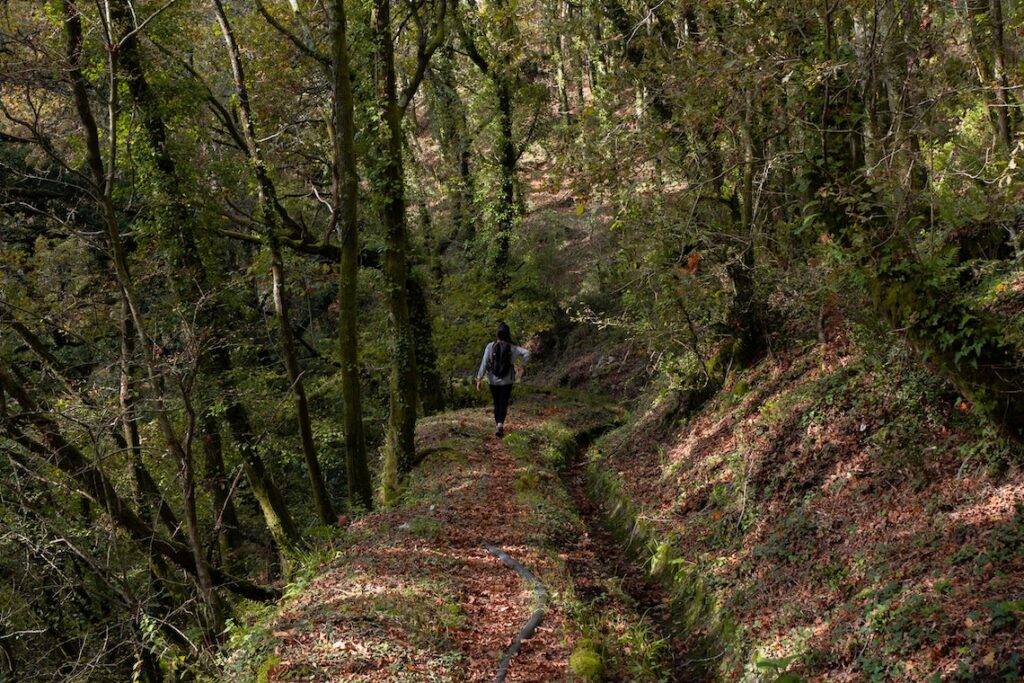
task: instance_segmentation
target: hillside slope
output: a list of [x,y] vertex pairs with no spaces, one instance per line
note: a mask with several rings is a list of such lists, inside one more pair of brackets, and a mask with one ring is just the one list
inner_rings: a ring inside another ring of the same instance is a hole
[[697,631],[714,622],[710,648],[721,680],[771,680],[784,671],[793,675],[784,680],[873,681],[1018,681],[1024,670],[1024,477],[1019,467],[1020,454],[1000,440],[946,384],[922,370],[897,347],[877,359],[850,342],[834,342],[778,354],[733,377],[727,388],[689,419],[682,393],[666,390],[652,396],[632,422],[605,438],[591,454],[592,468],[605,473],[613,501],[624,502],[670,547],[685,585],[676,593],[679,611],[699,614]]

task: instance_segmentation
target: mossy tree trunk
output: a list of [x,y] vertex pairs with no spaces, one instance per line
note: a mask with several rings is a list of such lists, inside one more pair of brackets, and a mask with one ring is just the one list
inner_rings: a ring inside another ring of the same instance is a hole
[[496,252],[494,258],[494,268],[500,294],[505,292],[509,283],[511,240],[515,230],[518,212],[515,194],[518,157],[513,129],[513,91],[507,75],[492,75],[492,80],[496,95],[498,115],[498,135],[496,143],[498,149],[499,167],[499,188],[498,201],[495,208],[496,222]]
[[438,240],[436,257],[441,256],[451,243],[455,242],[465,245],[472,243],[476,236],[475,185],[472,170],[471,134],[466,104],[459,92],[455,69],[456,59],[454,47],[450,42],[441,46],[428,71],[427,100],[430,110],[431,129],[455,179],[447,185],[447,193],[452,209],[452,229],[445,239]]
[[336,520],[335,510],[327,490],[317,454],[313,433],[309,408],[302,373],[295,353],[293,336],[286,298],[284,264],[279,244],[273,235],[268,235],[268,243],[271,256],[272,283],[275,312],[279,327],[281,353],[294,396],[302,450],[314,502],[314,506],[321,523],[328,525],[334,524]]
[[341,233],[341,249],[339,275],[339,326],[342,390],[344,405],[345,448],[350,504],[368,510],[373,508],[372,487],[366,455],[365,438],[362,421],[361,389],[359,379],[357,314],[357,285],[359,252],[358,229],[358,180],[354,142],[354,107],[349,60],[346,13],[343,0],[333,0],[330,4],[330,29],[332,80],[332,113],[335,133],[332,143],[333,209],[338,215],[338,223]]
[[408,278],[408,245],[403,152],[402,111],[398,102],[390,10],[390,0],[374,0],[374,36],[376,44],[377,100],[383,121],[384,149],[383,166],[381,170],[382,216],[385,232],[384,272],[387,291],[387,302],[392,334],[391,347],[391,367],[389,375],[389,406],[382,478],[384,501],[389,505],[396,502],[402,476],[410,470],[415,459],[415,429],[417,408],[418,380],[414,334],[410,319],[406,285]]
[[[390,399],[383,473],[383,490],[385,503],[395,502],[403,478],[416,463],[415,438],[419,388],[417,333],[410,310],[409,290],[410,286],[408,230],[406,203],[402,119],[425,74],[428,63],[444,36],[444,20],[447,4],[446,0],[440,0],[435,11],[433,36],[429,36],[430,28],[417,18],[419,37],[416,62],[413,74],[399,95],[395,66],[395,50],[391,17],[391,0],[374,0],[374,34],[377,64],[376,77],[377,102],[383,122],[384,154],[381,172],[382,213],[386,242],[384,265],[389,315],[393,337],[389,390]],[[418,301],[422,308],[414,314],[421,319],[429,314],[423,301]]]
[[515,15],[514,9],[502,0],[493,9],[499,23],[498,32],[503,43],[489,51],[493,54],[486,55],[478,42],[476,33],[468,28],[459,11],[454,13],[454,22],[467,55],[489,82],[494,92],[496,114],[494,152],[498,167],[498,193],[493,205],[493,236],[495,247],[491,262],[497,291],[501,295],[505,293],[510,281],[510,264],[511,244],[519,214],[519,206],[516,200],[516,184],[519,153],[514,134],[514,98],[517,90],[513,65],[510,56],[516,36]]
[[410,271],[406,286],[415,343],[415,348],[419,378],[419,396],[423,411],[428,415],[439,413],[445,409],[446,403],[444,384],[437,366],[437,353],[433,341],[432,319],[428,298],[422,283],[415,273]]
[[1009,86],[1007,71],[1007,52],[1005,42],[1005,25],[1002,0],[968,0],[964,3],[969,30],[972,52],[981,87],[985,89],[986,103],[995,140],[1006,150],[1011,149],[1014,133],[1014,103]]

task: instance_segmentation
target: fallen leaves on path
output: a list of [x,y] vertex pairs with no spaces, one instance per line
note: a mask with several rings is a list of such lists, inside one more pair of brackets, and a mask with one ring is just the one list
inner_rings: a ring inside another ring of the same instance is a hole
[[[277,641],[267,675],[270,681],[491,681],[508,646],[536,606],[530,586],[483,547],[486,542],[497,545],[542,577],[550,567],[529,541],[535,531],[529,528],[528,515],[516,495],[517,465],[504,444],[488,435],[490,427],[485,411],[477,409],[446,416],[423,431],[421,447],[436,449],[410,485],[412,502],[397,509],[368,515],[352,523],[346,534],[347,547],[299,596],[285,604],[271,633]],[[544,682],[565,679],[571,639],[567,634],[565,615],[553,605],[533,638],[526,641],[511,666],[507,681]],[[460,448],[437,448],[437,444],[454,437],[462,439]]]

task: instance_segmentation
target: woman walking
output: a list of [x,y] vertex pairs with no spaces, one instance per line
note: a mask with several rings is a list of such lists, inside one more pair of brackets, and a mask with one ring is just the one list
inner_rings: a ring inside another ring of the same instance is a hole
[[476,390],[480,391],[481,381],[486,376],[494,402],[495,436],[501,438],[504,434],[504,424],[516,374],[515,362],[517,358],[522,360],[518,373],[521,380],[530,353],[525,349],[515,345],[512,341],[509,327],[503,322],[498,322],[495,340],[487,344],[483,354],[476,381]]

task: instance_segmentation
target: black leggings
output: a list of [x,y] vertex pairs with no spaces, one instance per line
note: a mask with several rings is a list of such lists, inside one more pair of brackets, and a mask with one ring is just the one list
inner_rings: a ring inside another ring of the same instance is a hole
[[496,424],[505,422],[505,420],[512,392],[513,384],[503,385],[499,385],[489,384],[494,403],[494,416]]

